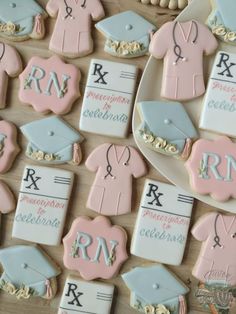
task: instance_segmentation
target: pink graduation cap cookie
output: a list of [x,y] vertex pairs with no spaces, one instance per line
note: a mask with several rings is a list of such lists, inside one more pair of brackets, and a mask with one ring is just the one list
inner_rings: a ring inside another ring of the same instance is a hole
[[196,192],[203,195],[210,194],[212,198],[220,202],[226,201],[231,197],[236,199],[236,144],[231,141],[228,137],[223,136],[213,141],[201,139],[194,143],[191,155],[186,163],[186,167],[189,173],[191,187]]
[[83,278],[87,280],[92,280],[98,278],[109,279],[115,276],[118,272],[122,264],[126,261],[128,257],[126,249],[127,235],[124,229],[118,226],[112,226],[107,217],[99,216],[92,220],[87,217],[80,217],[75,220],[74,221],[70,230],[63,240],[64,246],[64,255],[63,259],[65,267],[69,269],[78,271]]
[[31,105],[37,112],[46,113],[50,111],[54,112],[56,114],[65,114],[71,110],[72,105],[80,95],[79,84],[81,76],[79,69],[74,65],[65,63],[57,56],[53,56],[48,59],[46,59],[39,57],[32,57],[27,66],[20,76],[20,83],[19,98],[23,103]]

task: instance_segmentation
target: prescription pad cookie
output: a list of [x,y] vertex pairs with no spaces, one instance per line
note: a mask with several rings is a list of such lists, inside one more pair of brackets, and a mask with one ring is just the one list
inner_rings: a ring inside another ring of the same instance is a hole
[[75,219],[68,234],[67,234],[63,240],[64,246],[64,255],[63,259],[65,267],[71,270],[78,271],[85,280],[92,280],[98,278],[109,279],[117,275],[121,266],[128,258],[126,249],[127,237],[126,231],[122,228],[118,226],[112,225],[108,218],[101,216],[99,216],[92,220],[87,217],[79,217]]
[[83,138],[78,131],[74,129],[61,118],[57,116],[51,116],[44,119],[34,121],[22,126],[21,129],[22,132],[27,139],[28,143],[25,154],[29,158],[38,162],[46,164],[58,164],[69,163],[73,165],[79,165],[82,159],[82,155],[81,151],[80,144],[83,140]]
[[55,296],[57,289],[57,285],[56,278],[61,272],[59,268],[54,263],[38,246],[18,245],[6,248],[0,250],[0,263],[3,269],[0,279],[0,290],[1,290],[13,296],[18,300],[23,299],[28,299],[32,297],[39,297],[47,299],[51,299]]
[[8,77],[14,78],[18,76],[22,70],[22,61],[20,55],[15,48],[2,42],[0,42],[0,109],[5,108],[6,104],[6,100],[8,83]]
[[220,202],[226,201],[230,198],[236,198],[236,144],[231,141],[228,137],[222,136],[213,141],[202,139],[195,142],[193,146],[191,155],[185,165],[189,174],[191,187],[197,193],[205,195],[210,194],[213,199]]
[[131,294],[130,301],[130,306],[140,312],[147,314],[186,314],[187,312],[187,307],[185,297],[189,290],[177,277],[167,270],[163,265],[159,264],[145,267],[137,267],[127,273],[123,274],[122,277],[125,283],[130,290]]
[[126,11],[105,19],[101,21],[95,25],[98,30],[106,37],[105,48],[104,47],[105,52],[117,57],[126,58],[132,58],[141,56],[147,54],[152,34],[156,31],[156,27],[144,19],[143,17],[132,11]]
[[93,41],[91,35],[91,25],[93,21],[98,21],[105,16],[104,10],[100,0],[49,0],[46,7],[47,13],[53,18],[57,18],[52,36],[49,45],[49,49],[55,52],[70,58],[75,58],[84,56],[90,54],[93,50]]
[[7,121],[1,120],[0,123],[0,173],[4,173],[8,171],[12,166],[15,159],[20,150],[19,146],[17,142],[17,130],[16,126],[12,123]]
[[181,103],[160,101],[145,101],[138,104],[138,109],[141,119],[141,123],[136,131],[139,141],[142,143],[148,148],[156,152],[169,156],[175,157],[179,159],[187,159],[190,153],[193,142],[198,136],[197,132],[183,105]]
[[107,284],[99,282],[90,282],[82,280],[74,276],[69,276],[66,280],[59,307],[58,314],[74,314],[78,313],[109,314],[111,310],[114,290],[114,286],[110,284]]
[[233,0],[221,1],[223,0],[212,0],[212,11],[210,15],[207,20],[207,23],[210,28],[211,29],[213,34],[223,41],[230,44],[236,44],[236,22],[235,18],[236,2]]
[[[164,67],[161,92],[161,96],[164,98],[174,100],[189,100],[201,96],[205,91],[203,60],[203,56],[213,54],[217,48],[218,44],[216,39],[209,29],[204,25],[194,20],[191,20],[183,22],[175,21],[166,23],[153,35],[149,49],[150,52],[153,57],[159,59],[164,59]],[[154,84],[153,88],[156,88]]]
[[36,39],[40,39],[44,37],[45,32],[45,28],[44,21],[47,16],[47,14],[38,3],[34,0],[11,0],[13,1],[5,0],[0,0],[0,36],[14,41],[22,41],[31,38]]
[[32,57],[24,70],[19,77],[20,81],[19,98],[21,102],[31,105],[37,112],[46,113],[51,111],[56,114],[67,114],[71,109],[72,105],[80,95],[79,85],[81,76],[79,69],[74,65],[63,62],[58,56],[55,55],[47,59],[39,57]]

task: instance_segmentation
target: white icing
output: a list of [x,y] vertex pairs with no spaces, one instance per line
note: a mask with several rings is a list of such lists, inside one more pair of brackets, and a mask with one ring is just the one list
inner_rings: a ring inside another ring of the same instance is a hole
[[[209,172],[210,171],[211,171],[215,178],[220,181],[224,180],[224,179],[219,173],[217,168],[221,162],[221,157],[215,153],[203,153],[201,164],[201,171],[199,175],[202,179],[210,179]],[[209,160],[211,157],[212,161],[210,162]]]

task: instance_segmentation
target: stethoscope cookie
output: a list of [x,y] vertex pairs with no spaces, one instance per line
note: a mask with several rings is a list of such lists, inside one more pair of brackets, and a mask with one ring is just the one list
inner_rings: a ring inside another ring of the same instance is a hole
[[72,1],[66,0],[49,0],[46,7],[48,14],[52,17],[57,19],[53,33],[49,45],[49,49],[57,53],[70,58],[75,58],[84,56],[90,54],[93,50],[93,41],[91,35],[91,27],[92,21],[98,21],[105,16],[104,10],[100,0],[76,0]]
[[165,23],[153,36],[149,49],[150,52],[153,57],[159,59],[164,59],[164,67],[162,83],[161,96],[168,99],[175,100],[189,100],[200,96],[205,92],[205,88],[203,68],[203,54],[209,55],[215,52],[218,45],[216,38],[214,36],[206,26],[194,20],[189,21],[183,22],[176,21]]
[[117,275],[122,264],[126,261],[128,257],[126,249],[127,237],[126,231],[119,226],[113,226],[107,217],[99,216],[92,220],[88,217],[79,217],[75,219],[68,234],[63,238],[64,248],[64,255],[63,259],[65,267],[71,270],[78,271],[83,278],[87,280],[92,280],[98,278],[109,279]]

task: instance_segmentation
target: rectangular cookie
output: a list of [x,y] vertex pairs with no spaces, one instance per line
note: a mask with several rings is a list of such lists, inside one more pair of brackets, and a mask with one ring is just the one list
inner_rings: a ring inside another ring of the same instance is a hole
[[125,138],[127,134],[133,106],[133,96],[134,94],[138,70],[136,66],[96,59],[92,59],[90,66],[87,82],[80,119],[80,129],[87,132],[114,137]]
[[59,169],[39,166],[27,165],[24,170],[18,201],[16,212],[14,220],[12,237],[21,239],[37,243],[49,245],[60,245],[68,204],[73,184],[74,174],[71,172]]
[[144,188],[135,228],[133,235],[131,247],[131,254],[150,260],[172,265],[180,265],[182,261],[187,238],[191,215],[194,199],[184,191],[172,185],[159,182],[147,179]]
[[81,280],[75,277],[69,276],[66,281],[60,303],[58,314],[74,314],[78,313],[97,314],[109,314],[111,310],[113,296],[114,290],[114,286],[98,282],[90,282]]

